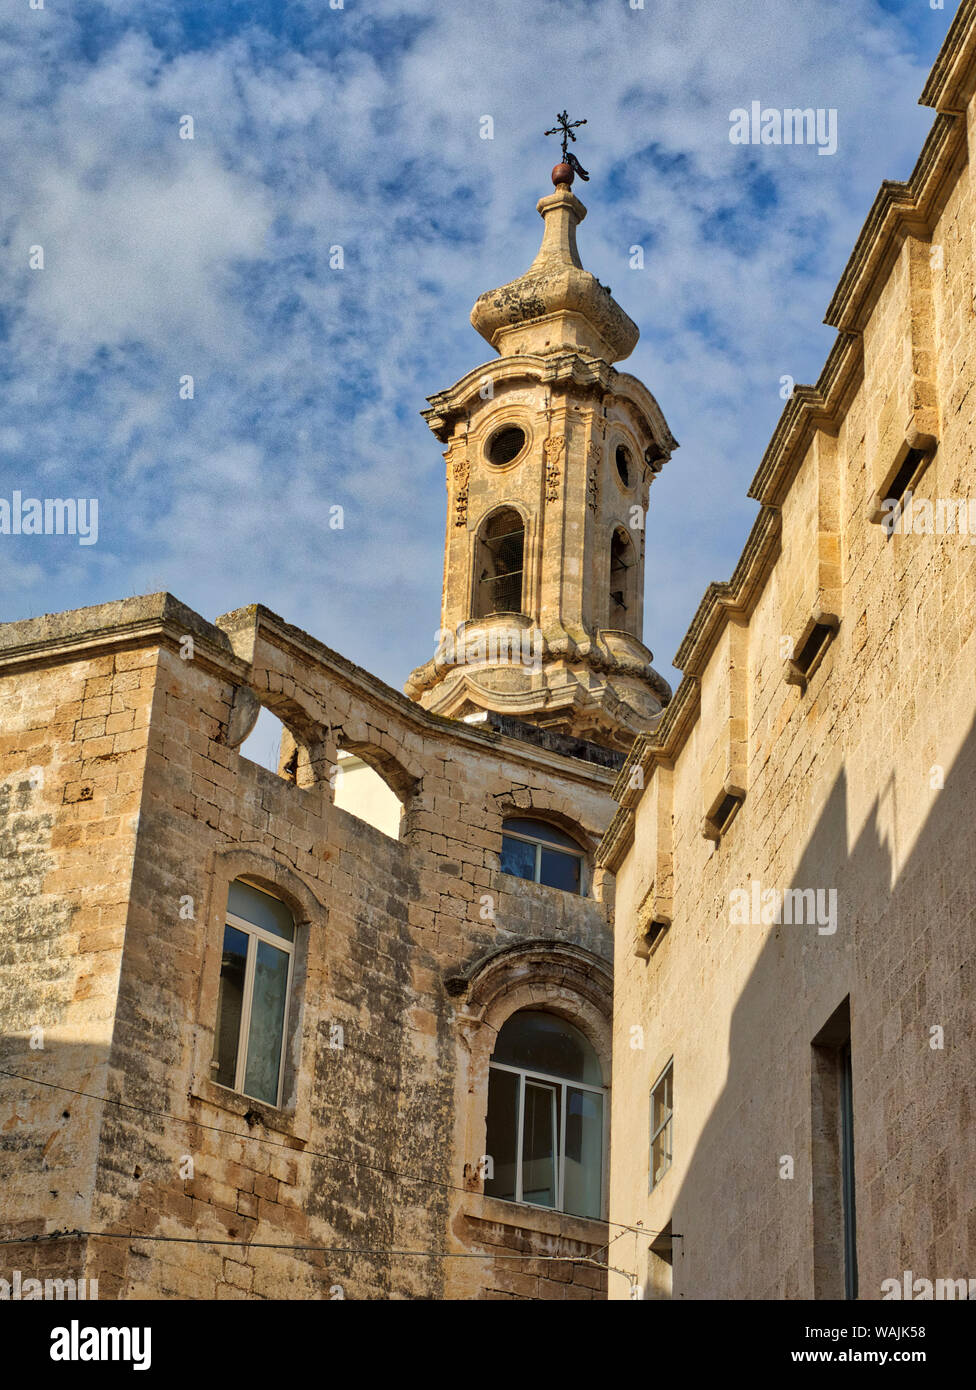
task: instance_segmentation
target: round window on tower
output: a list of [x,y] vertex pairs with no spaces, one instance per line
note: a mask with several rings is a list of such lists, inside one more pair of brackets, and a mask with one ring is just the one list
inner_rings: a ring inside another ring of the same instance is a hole
[[630,485],[632,463],[630,453],[624,445],[618,445],[615,454],[615,463],[619,478],[626,488]]
[[508,425],[503,427],[491,436],[486,449],[486,455],[490,463],[496,466],[502,466],[511,462],[522,450],[526,441],[525,432],[518,426]]

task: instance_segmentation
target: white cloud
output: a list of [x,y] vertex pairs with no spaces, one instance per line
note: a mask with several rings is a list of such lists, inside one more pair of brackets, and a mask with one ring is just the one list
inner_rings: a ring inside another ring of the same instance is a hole
[[[0,148],[6,169],[2,293],[11,318],[4,441],[14,470],[40,463],[62,492],[99,490],[103,538],[82,561],[53,555],[23,570],[19,583],[48,607],[72,606],[163,582],[208,616],[258,599],[396,684],[427,653],[439,611],[445,497],[441,448],[417,416],[426,398],[492,355],[466,321],[476,295],[521,273],[536,251],[542,226],[533,210],[557,151],[541,134],[564,105],[589,119],[576,150],[594,178],[579,190],[591,211],[579,234],[583,258],[642,327],[642,342],[625,368],[647,381],[683,445],[651,492],[646,636],[664,673],[707,582],[730,573],[755,510],[744,494],[780,409],[779,375],[815,378],[832,339],[818,322],[880,178],[906,176],[931,118],[913,107],[940,35],[926,36],[924,58],[900,21],[867,0],[803,7],[781,0],[727,6],[624,3],[385,0],[332,12],[320,3],[288,6],[289,21],[304,13],[301,48],[250,26],[202,47],[173,46],[179,19],[169,6],[117,4],[105,7],[128,31],[92,61],[82,57],[80,24],[69,12],[42,28],[18,14],[1,54]],[[754,98],[776,105],[836,106],[839,153],[731,146],[727,113]],[[336,501],[347,508],[346,531],[329,534],[322,520]],[[647,239],[645,272],[626,265],[633,240]],[[195,375],[195,400],[179,402],[176,381],[183,371]],[[45,245],[46,270],[27,270],[27,245]],[[178,140],[180,115],[194,115],[195,140]],[[344,246],[345,270],[329,269],[329,247]],[[483,114],[494,116],[495,140],[478,138]]]

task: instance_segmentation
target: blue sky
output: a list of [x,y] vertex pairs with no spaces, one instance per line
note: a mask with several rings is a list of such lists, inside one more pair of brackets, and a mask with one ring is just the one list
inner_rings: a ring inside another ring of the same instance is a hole
[[[757,509],[744,495],[782,407],[780,376],[815,381],[834,336],[821,317],[881,179],[907,177],[933,118],[916,100],[954,12],[911,3],[651,0],[635,11],[628,0],[348,0],[336,10],[326,0],[62,3],[33,11],[21,0],[0,21],[0,154],[5,175],[0,222],[0,493],[99,498],[99,543],[81,548],[73,537],[0,537],[0,621],[167,588],[208,617],[258,600],[396,686],[431,653],[439,616],[445,505],[443,456],[418,412],[439,391],[493,354],[467,321],[475,297],[526,269],[542,234],[534,202],[548,190],[555,142],[541,137],[561,108],[589,119],[576,150],[593,177],[578,190],[590,210],[579,236],[582,258],[641,328],[641,343],[625,365],[653,391],[681,445],[650,493],[645,637],[664,676],[708,581],[729,577]],[[838,151],[730,144],[729,111],[758,99],[766,106],[836,108]],[[330,506],[345,507],[344,530],[329,529]],[[29,247],[44,246],[44,270],[29,269]],[[629,268],[632,244],[645,247],[645,270]],[[179,400],[179,379],[194,376],[194,400]],[[179,139],[181,116],[193,115],[194,140]],[[343,246],[344,269],[329,268],[332,246]],[[492,115],[494,139],[480,139],[482,116]]]

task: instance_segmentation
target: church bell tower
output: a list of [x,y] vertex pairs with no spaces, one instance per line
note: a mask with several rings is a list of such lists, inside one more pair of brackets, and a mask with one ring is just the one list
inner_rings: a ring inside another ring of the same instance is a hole
[[612,748],[629,748],[635,734],[654,727],[671,693],[642,640],[646,513],[650,484],[677,445],[658,406],[642,382],[612,366],[632,353],[640,332],[602,284],[581,266],[575,233],[587,210],[570,188],[580,163],[565,153],[552,173],[554,191],[536,204],[545,226],[539,252],[523,276],[477,298],[470,321],[499,356],[432,397],[423,417],[445,447],[448,501],[441,627],[434,656],[410,675],[405,692],[431,711],[458,719],[489,710]]

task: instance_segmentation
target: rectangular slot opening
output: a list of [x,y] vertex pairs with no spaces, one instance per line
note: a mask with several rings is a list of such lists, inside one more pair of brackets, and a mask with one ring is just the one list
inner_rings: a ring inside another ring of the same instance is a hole
[[799,672],[805,676],[809,674],[822,654],[834,631],[832,627],[824,623],[816,623],[794,660]]
[[719,834],[724,834],[742,803],[743,798],[738,794],[729,792],[724,796],[711,818]]
[[914,449],[909,449],[903,461],[885,492],[884,501],[897,501],[902,498],[926,457],[924,450]]
[[661,919],[654,919],[649,924],[644,937],[647,947],[648,955],[652,954],[669,928],[671,922]]
[[906,493],[914,486],[934,453],[934,447],[930,449],[910,448],[894,470],[887,484],[878,490],[871,520],[883,525],[887,535],[891,535],[901,514]]

